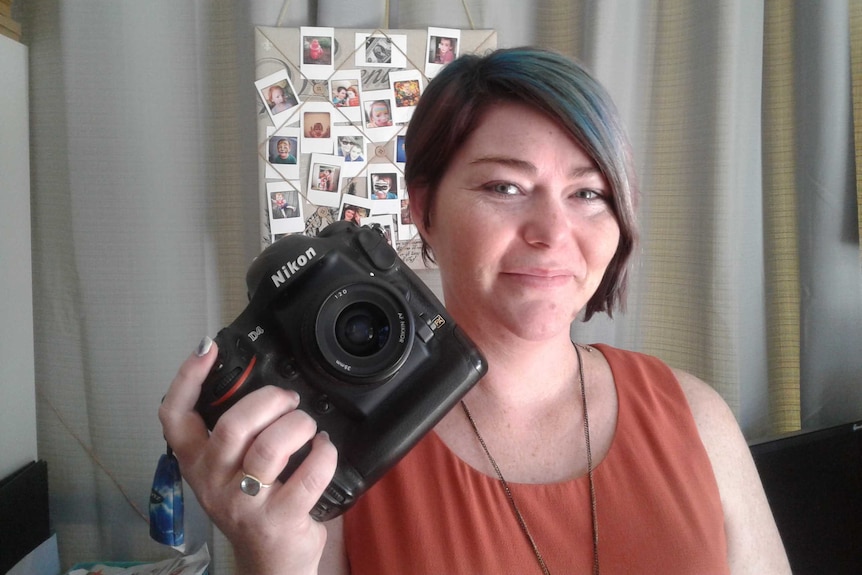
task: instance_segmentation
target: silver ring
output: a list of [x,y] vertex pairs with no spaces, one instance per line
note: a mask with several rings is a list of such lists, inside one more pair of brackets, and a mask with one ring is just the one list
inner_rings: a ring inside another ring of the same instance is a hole
[[244,493],[250,496],[255,496],[259,493],[261,489],[271,487],[272,484],[266,484],[262,482],[257,478],[244,472],[240,485],[240,490]]

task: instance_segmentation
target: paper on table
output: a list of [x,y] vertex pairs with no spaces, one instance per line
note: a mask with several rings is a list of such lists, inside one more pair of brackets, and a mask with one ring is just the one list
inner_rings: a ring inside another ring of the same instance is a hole
[[48,538],[44,542],[23,558],[14,566],[8,571],[6,575],[57,575],[61,572],[56,534]]
[[86,567],[75,567],[65,575],[90,575],[94,573],[101,575],[204,575],[207,571],[210,561],[210,557],[207,546],[205,543],[194,553],[156,563],[141,564],[128,567],[119,567],[101,564],[90,564]]

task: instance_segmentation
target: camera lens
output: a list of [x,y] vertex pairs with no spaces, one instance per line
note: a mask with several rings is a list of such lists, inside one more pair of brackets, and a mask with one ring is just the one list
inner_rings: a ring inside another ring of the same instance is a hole
[[380,308],[366,302],[352,304],[341,313],[336,321],[335,332],[338,343],[344,350],[353,355],[361,357],[370,356],[384,348],[389,338],[390,328],[388,320]]
[[365,384],[378,383],[391,377],[406,361],[413,343],[414,331],[409,307],[401,294],[387,283],[373,278],[364,281],[343,285],[330,292],[318,310],[314,324],[314,338],[323,360],[322,367],[344,380]]

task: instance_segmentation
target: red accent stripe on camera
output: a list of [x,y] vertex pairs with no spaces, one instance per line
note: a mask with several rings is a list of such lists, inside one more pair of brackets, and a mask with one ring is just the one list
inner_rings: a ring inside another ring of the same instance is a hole
[[243,384],[250,374],[256,362],[256,356],[253,356],[247,367],[239,377],[234,385],[219,399],[211,404],[213,406],[217,406],[229,399]]

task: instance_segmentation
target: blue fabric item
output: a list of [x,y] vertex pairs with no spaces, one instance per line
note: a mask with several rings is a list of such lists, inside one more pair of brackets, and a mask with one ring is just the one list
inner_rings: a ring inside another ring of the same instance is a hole
[[149,501],[150,535],[153,540],[172,547],[182,545],[184,541],[184,511],[182,479],[177,460],[169,446],[167,452],[160,457],[154,478]]

